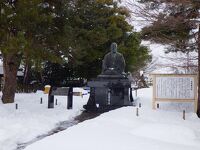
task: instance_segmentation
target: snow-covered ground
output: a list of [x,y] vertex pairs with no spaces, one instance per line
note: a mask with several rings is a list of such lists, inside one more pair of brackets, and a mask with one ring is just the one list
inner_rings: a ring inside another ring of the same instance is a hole
[[[66,130],[53,135],[46,138],[33,144],[28,146],[25,150],[95,150],[148,150],[200,150],[200,118],[199,120],[194,112],[193,114],[193,105],[189,103],[185,104],[167,103],[160,103],[160,109],[154,110],[151,109],[151,99],[152,89],[151,88],[147,89],[143,89],[138,91],[139,100],[137,101],[143,105],[139,110],[139,116],[136,116],[136,107],[125,107],[115,110],[111,111],[91,120],[88,120],[77,125],[69,128]],[[182,120],[182,112],[185,108],[186,112],[186,120]]]
[[[160,104],[160,109],[154,110],[151,109],[151,99],[152,89],[143,89],[138,91],[138,100],[143,106],[139,110],[139,116],[136,116],[136,107],[125,107],[103,114],[99,117],[79,124],[57,134],[50,136],[27,147],[26,150],[87,150],[112,150],[110,149],[117,150],[164,150],[200,150],[200,121],[194,112],[193,114],[193,104],[163,103]],[[16,94],[16,102],[19,108],[17,111],[15,108],[15,104],[8,104],[4,105],[0,103],[0,150],[15,150],[18,144],[30,141],[40,135],[45,134],[57,126],[57,124],[62,121],[71,120],[76,116],[81,113],[82,107],[88,99],[88,94],[82,98],[80,97],[74,97],[74,107],[71,111],[66,109],[66,97],[56,97],[58,100],[58,105],[53,109],[47,109],[47,95],[44,95],[41,91],[36,93],[28,94]],[[154,66],[159,66],[155,68],[154,72],[165,73],[174,73],[174,70],[170,67],[166,70],[166,66],[171,66],[178,63],[165,58],[177,58],[177,54],[166,54],[164,53],[166,45],[157,44],[147,41],[143,41],[142,44],[148,46],[153,56]],[[134,26],[134,31],[140,31],[142,27],[148,26],[149,23],[136,16],[131,16],[134,17],[130,21]],[[186,109],[186,120],[182,120],[182,111]],[[40,104],[40,98],[43,97],[43,104]],[[178,57],[185,58],[182,54],[178,54]]]
[[[35,138],[40,135],[45,134],[51,130],[56,127],[57,123],[68,120],[72,120],[76,116],[81,113],[82,107],[86,102],[88,98],[88,95],[86,95],[82,98],[74,95],[74,106],[72,110],[66,110],[67,104],[67,97],[54,97],[58,99],[58,105],[55,105],[55,109],[47,109],[47,95],[42,93],[44,92],[40,91],[36,93],[26,94],[16,94],[16,103],[10,104],[4,104],[4,105],[0,103],[0,150],[12,150],[16,149],[17,145],[21,143],[25,143]],[[43,104],[40,104],[40,100],[41,96],[43,99]],[[18,103],[18,110],[15,109],[15,104]]]

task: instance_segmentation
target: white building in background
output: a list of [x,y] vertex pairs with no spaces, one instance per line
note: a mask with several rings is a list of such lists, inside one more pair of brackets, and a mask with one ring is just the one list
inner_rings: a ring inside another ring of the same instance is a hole
[[[3,84],[3,73],[4,75],[3,66],[1,63],[0,66],[0,92],[2,90]],[[17,73],[17,78],[23,78],[24,76],[24,74],[23,69],[19,69]]]
[[[23,77],[24,75],[23,69],[19,69],[17,73],[17,77]],[[3,73],[3,67],[1,63],[0,68],[0,77],[4,77],[3,76],[4,71]]]

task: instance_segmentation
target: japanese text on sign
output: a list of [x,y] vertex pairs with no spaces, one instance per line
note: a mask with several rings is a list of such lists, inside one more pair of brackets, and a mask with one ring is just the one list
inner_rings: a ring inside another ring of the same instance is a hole
[[190,77],[156,77],[156,98],[177,99],[194,99],[194,78]]

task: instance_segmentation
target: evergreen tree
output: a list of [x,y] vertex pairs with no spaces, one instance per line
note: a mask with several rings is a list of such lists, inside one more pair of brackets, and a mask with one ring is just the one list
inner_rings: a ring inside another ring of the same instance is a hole
[[[32,69],[33,66],[41,71],[43,67],[47,69],[46,75],[50,76],[50,78],[56,82],[52,84],[59,84],[63,77],[68,78],[80,77],[89,79],[100,73],[103,56],[109,51],[110,45],[113,42],[117,42],[121,52],[125,55],[127,65],[127,69],[136,70],[140,67],[144,66],[149,57],[147,49],[144,47],[140,47],[140,41],[138,36],[136,33],[132,33],[132,26],[127,23],[126,19],[129,15],[127,9],[118,6],[118,4],[112,0],[57,0],[29,0],[31,1],[23,0],[0,0],[0,49],[3,56],[4,78],[3,98],[2,96],[3,103],[9,103],[14,101],[15,90],[16,86],[16,77],[17,71],[21,62],[26,66],[26,72]],[[59,78],[55,78],[50,74],[54,72],[60,73]],[[26,77],[24,83],[28,83],[27,78]],[[56,71],[56,68],[63,72]],[[62,74],[66,71],[66,76]],[[53,64],[49,65],[50,60]],[[131,33],[128,37],[127,33]],[[137,67],[130,67],[134,65]]]
[[[101,72],[101,66],[104,55],[110,51],[110,43],[114,42],[118,43],[120,50],[123,54],[127,56],[127,69],[132,69],[128,71],[132,71],[139,67],[131,67],[131,66],[140,64],[140,66],[144,66],[147,57],[141,57],[141,55],[148,55],[148,51],[142,51],[145,53],[137,53],[137,51],[144,50],[143,48],[139,46],[140,42],[136,34],[132,34],[129,36],[127,36],[129,32],[132,32],[132,26],[126,22],[127,17],[129,17],[129,13],[127,9],[123,7],[118,6],[117,2],[110,0],[77,0],[75,4],[74,14],[72,20],[72,25],[74,29],[75,44],[74,51],[76,55],[74,60],[78,60],[74,65],[74,71],[76,76],[85,78],[89,79],[95,76]],[[137,60],[136,57],[141,58],[145,58],[142,60],[137,62],[132,60],[133,59]],[[131,45],[129,41],[133,41],[132,42],[137,45]]]
[[147,47],[139,45],[141,44],[141,38],[139,33],[134,32],[132,33],[131,33],[119,47],[120,51],[124,56],[126,61],[126,71],[129,71],[135,73],[147,65],[151,60],[151,55],[149,55],[149,51],[148,51]]
[[57,62],[61,61],[61,55],[67,51],[66,41],[66,32],[67,28],[63,18],[65,12],[64,8],[68,1],[58,0],[60,1],[54,1],[32,0],[29,1],[25,0],[0,0],[0,49],[3,57],[4,79],[3,95],[2,97],[3,103],[10,103],[14,101],[14,98],[16,86],[16,77],[17,71],[22,60],[26,60],[26,64],[31,62],[32,59],[35,64],[39,64],[44,60],[49,60]]

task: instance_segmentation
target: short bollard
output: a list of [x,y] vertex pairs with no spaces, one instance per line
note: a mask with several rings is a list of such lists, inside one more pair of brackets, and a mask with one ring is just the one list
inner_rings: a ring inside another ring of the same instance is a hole
[[43,102],[42,96],[40,99],[40,104],[44,103]]
[[141,103],[139,103],[139,108],[141,108]]
[[183,120],[185,120],[185,110],[183,110]]
[[16,110],[18,109],[18,105],[17,102],[15,106]]
[[159,108],[160,107],[158,102],[157,104],[157,108]]
[[136,108],[136,116],[139,116],[139,110],[140,109]]

